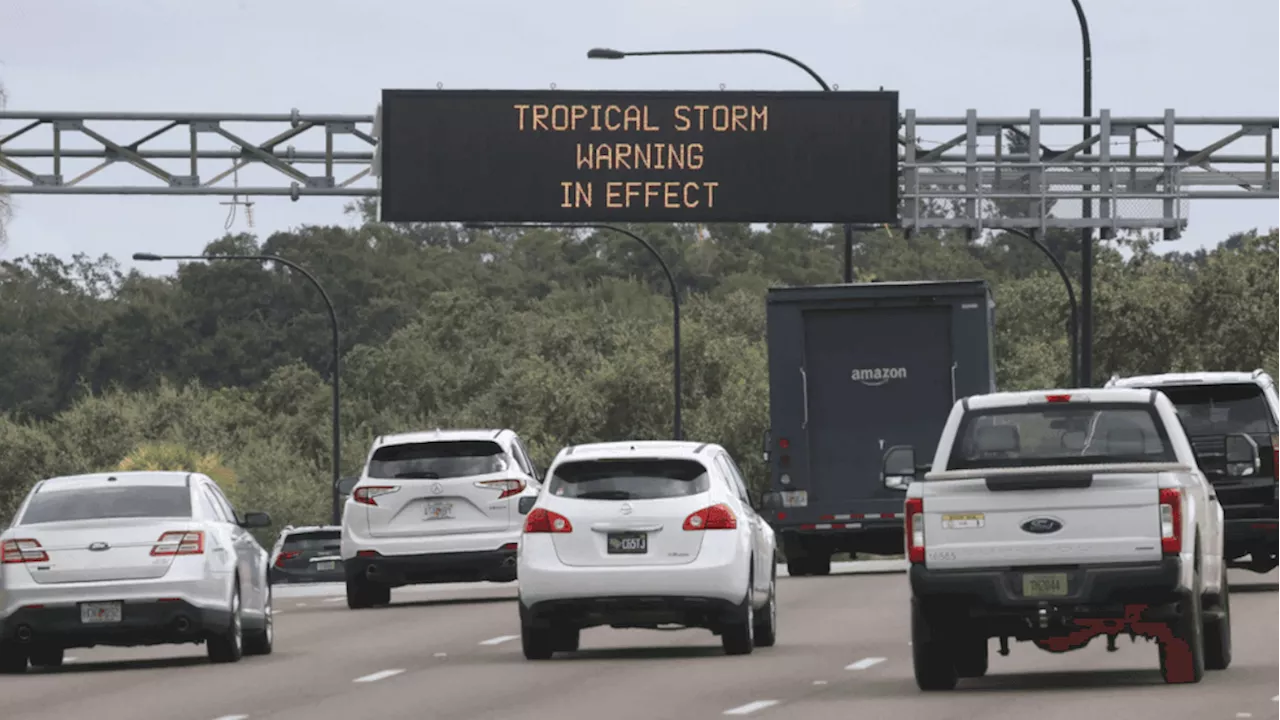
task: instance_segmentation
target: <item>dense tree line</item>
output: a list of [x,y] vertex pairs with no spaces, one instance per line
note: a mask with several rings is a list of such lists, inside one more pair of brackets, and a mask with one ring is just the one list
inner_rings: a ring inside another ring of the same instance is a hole
[[[279,521],[315,522],[327,516],[329,334],[327,313],[311,285],[285,268],[246,262],[190,263],[161,278],[122,272],[114,258],[36,256],[0,264],[0,495],[2,513],[39,477],[117,467],[200,466],[216,476],[240,504],[272,512]],[[376,434],[434,426],[513,427],[526,436],[536,460],[544,464],[565,444],[603,439],[668,437],[672,410],[670,304],[665,277],[642,247],[618,235],[539,229],[484,232],[443,225],[388,226],[370,221],[366,205],[358,228],[308,227],[260,240],[232,234],[208,244],[206,253],[272,253],[303,264],[321,280],[337,306],[342,329],[344,474],[356,472]],[[647,225],[631,227],[655,245],[672,267],[682,295],[686,435],[725,443],[759,483],[758,442],[767,420],[767,371],[764,346],[764,291],[771,286],[839,282],[842,239],[838,228]],[[1157,254],[1147,241],[1112,242],[1100,253],[1097,272],[1096,382],[1111,374],[1188,369],[1276,369],[1277,234],[1242,233],[1198,254]],[[996,297],[998,382],[1005,389],[1060,385],[1068,382],[1066,291],[1044,256],[1016,235],[1001,235],[982,241],[947,232],[913,237],[883,229],[858,236],[855,259],[860,280],[986,278]],[[1071,236],[1050,234],[1045,241],[1075,274],[1079,264]]]

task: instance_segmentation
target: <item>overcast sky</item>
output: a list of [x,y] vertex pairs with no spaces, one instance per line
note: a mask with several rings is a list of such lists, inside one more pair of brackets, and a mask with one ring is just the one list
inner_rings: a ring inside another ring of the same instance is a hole
[[[509,88],[654,89],[809,89],[811,80],[794,67],[766,57],[584,59],[588,48],[653,49],[764,47],[796,55],[840,88],[900,90],[902,106],[926,115],[961,115],[971,107],[983,115],[1079,115],[1081,104],[1080,33],[1070,0],[469,0],[0,0],[0,81],[7,87],[9,110],[287,113],[293,107],[312,113],[373,113],[383,87]],[[1093,40],[1094,107],[1120,115],[1159,115],[1168,107],[1183,115],[1276,115],[1280,110],[1277,37],[1280,24],[1277,0],[1084,0]],[[223,233],[229,216],[223,198],[45,196],[17,196],[4,259],[37,252],[111,254],[122,260],[139,250],[194,254]],[[1231,232],[1277,225],[1276,201],[1195,201],[1185,239],[1165,246],[1187,249],[1218,242]],[[253,230],[261,236],[304,224],[345,223],[342,199],[258,199]],[[151,184],[152,178],[130,168],[112,168],[100,177],[121,184]],[[130,143],[151,128],[127,130],[106,123],[93,126],[116,141]],[[1217,137],[1180,135],[1185,145],[1201,146]],[[241,182],[283,182],[258,172]],[[272,125],[252,138],[260,141],[284,128]],[[202,165],[205,179],[230,165]],[[242,210],[230,229],[249,230]],[[0,121],[0,136],[17,129],[14,121]],[[295,144],[316,149],[323,135],[316,131],[311,141]],[[80,162],[63,170],[69,176],[91,166]],[[27,144],[49,146],[47,131]]]

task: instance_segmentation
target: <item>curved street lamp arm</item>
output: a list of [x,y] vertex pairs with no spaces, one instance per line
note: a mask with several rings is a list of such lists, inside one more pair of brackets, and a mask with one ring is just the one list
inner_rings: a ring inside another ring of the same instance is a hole
[[1069,351],[1071,355],[1070,365],[1072,376],[1072,382],[1075,387],[1080,387],[1078,345],[1079,321],[1079,309],[1073,287],[1068,272],[1061,262],[1046,245],[1032,234],[1015,228],[1005,228],[1006,231],[1019,236],[1028,241],[1036,247],[1048,258],[1055,268],[1063,282],[1067,293],[1070,311]]
[[650,56],[673,55],[744,55],[749,54],[766,55],[781,59],[798,67],[808,74],[821,86],[824,91],[831,91],[830,86],[811,68],[799,60],[789,55],[772,50],[755,48],[740,49],[681,50],[659,51],[622,52],[622,56]]

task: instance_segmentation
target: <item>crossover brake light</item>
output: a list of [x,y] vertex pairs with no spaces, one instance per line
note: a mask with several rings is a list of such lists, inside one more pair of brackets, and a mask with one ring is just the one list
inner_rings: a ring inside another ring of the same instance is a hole
[[527,515],[523,533],[571,533],[573,529],[572,525],[567,518],[557,513],[541,508],[535,508]]
[[1046,395],[1046,402],[1053,403],[1070,402],[1072,396],[1069,394],[1054,394],[1052,395]]
[[729,529],[737,529],[737,519],[730,507],[724,504],[716,504],[693,513],[686,518],[683,524],[683,531],[695,531]]
[[204,554],[204,533],[200,531],[170,531],[162,534],[150,552],[151,556],[175,556]]
[[372,506],[377,506],[377,502],[373,499],[379,496],[395,492],[400,488],[393,486],[366,486],[356,488],[351,495],[352,500],[357,503]]
[[1182,523],[1182,493],[1180,489],[1174,488],[1164,488],[1159,490],[1159,501],[1161,540],[1162,549],[1165,554],[1177,554],[1181,552],[1183,536]]
[[520,479],[503,479],[499,480],[491,480],[479,481],[474,484],[478,487],[500,489],[503,490],[497,499],[504,499],[521,493],[525,489],[525,485]]
[[923,513],[923,498],[907,498],[905,502],[905,521],[904,525],[908,558],[910,563],[925,563],[925,543]]
[[40,543],[33,539],[16,539],[4,541],[0,546],[0,563],[7,564],[12,564],[34,562],[46,562],[50,560],[47,552],[42,549]]
[[279,553],[274,564],[277,567],[283,568],[284,561],[292,559],[300,555],[300,551],[283,551]]

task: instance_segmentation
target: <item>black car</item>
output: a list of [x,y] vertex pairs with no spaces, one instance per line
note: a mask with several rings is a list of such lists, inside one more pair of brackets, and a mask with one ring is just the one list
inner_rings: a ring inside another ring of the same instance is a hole
[[284,529],[273,550],[270,577],[272,584],[301,583],[345,582],[345,578],[340,553],[341,529],[336,526],[317,526],[313,527],[288,527]]

